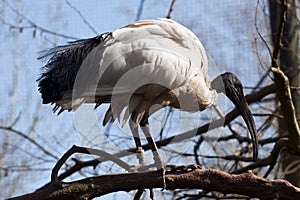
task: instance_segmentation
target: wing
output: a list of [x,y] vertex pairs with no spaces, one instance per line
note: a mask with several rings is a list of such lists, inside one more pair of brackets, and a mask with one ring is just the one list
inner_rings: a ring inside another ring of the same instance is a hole
[[[149,88],[141,91],[147,91],[144,95],[147,100],[156,97],[167,88],[177,94],[193,89],[189,83],[197,81],[198,85],[200,80],[202,85],[208,85],[209,80],[207,76],[207,60],[204,48],[194,34],[189,30],[183,26],[169,19],[162,19],[158,20],[147,20],[136,22],[102,35],[88,39],[76,41],[64,46],[60,46],[43,52],[43,55],[39,58],[50,58],[44,67],[45,71],[39,80],[39,91],[42,93],[43,103],[55,103],[54,112],[59,108],[63,110],[73,110],[85,102],[96,102],[98,105],[104,102],[110,102],[113,95],[118,96],[122,96],[122,101],[132,94],[143,85],[156,84],[163,86],[161,91],[152,91]],[[118,114],[127,105],[123,102],[119,102],[120,107],[117,112]],[[204,94],[209,89],[203,89]]]

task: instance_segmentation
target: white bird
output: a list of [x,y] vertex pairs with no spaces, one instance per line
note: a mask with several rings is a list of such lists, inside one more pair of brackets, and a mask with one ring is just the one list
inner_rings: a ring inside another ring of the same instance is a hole
[[128,121],[133,134],[138,151],[141,152],[141,144],[137,127],[141,127],[153,151],[155,163],[162,167],[162,161],[160,157],[154,140],[149,130],[148,119],[151,115],[150,108],[157,104],[162,105],[156,109],[167,106],[191,112],[204,110],[213,104],[218,93],[224,93],[234,104],[241,114],[249,130],[253,145],[253,160],[257,158],[258,151],[257,146],[256,129],[254,121],[243,94],[242,84],[234,74],[228,72],[220,75],[211,82],[207,73],[208,63],[204,48],[192,31],[170,19],[160,19],[156,20],[145,20],[132,23],[108,33],[103,34],[93,38],[75,41],[63,46],[54,47],[43,52],[40,58],[49,58],[38,81],[39,88],[44,104],[55,103],[54,112],[60,109],[59,113],[65,110],[74,110],[84,103],[96,103],[96,107],[104,103],[110,103],[110,107],[106,113],[103,122],[104,126],[110,120],[114,121],[116,118],[124,124]]

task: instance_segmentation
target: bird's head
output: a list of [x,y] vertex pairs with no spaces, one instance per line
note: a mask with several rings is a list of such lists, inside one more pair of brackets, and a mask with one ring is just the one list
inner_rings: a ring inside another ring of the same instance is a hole
[[253,160],[256,160],[258,155],[257,133],[256,128],[254,121],[254,120],[250,111],[243,92],[243,87],[240,81],[233,73],[227,72],[216,77],[211,83],[211,88],[216,90],[219,93],[224,93],[233,103],[239,111],[241,114],[247,126],[251,136],[253,147]]

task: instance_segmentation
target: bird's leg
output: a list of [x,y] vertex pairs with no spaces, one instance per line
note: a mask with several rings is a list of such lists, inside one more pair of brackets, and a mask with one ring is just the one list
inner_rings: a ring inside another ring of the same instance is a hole
[[[132,134],[134,138],[134,140],[136,147],[136,154],[138,161],[139,159],[139,164],[140,166],[144,166],[145,164],[144,150],[142,146],[138,130],[138,128],[137,124],[133,121],[135,113],[132,113],[131,118],[129,121],[129,126]],[[134,199],[140,199],[141,195],[145,192],[144,191],[143,189],[138,189],[136,194],[135,195]],[[139,169],[139,165],[138,167],[135,167],[135,170],[137,170]]]
[[144,117],[146,118],[143,118],[140,124],[142,130],[145,136],[152,151],[153,155],[154,162],[157,169],[158,170],[162,169],[163,171],[163,189],[167,188],[166,187],[165,178],[165,167],[163,163],[162,159],[158,151],[158,149],[154,139],[150,131],[148,120],[148,117]]
[[140,137],[139,138],[138,126],[134,123],[133,118],[133,116],[131,116],[131,119],[129,121],[129,126],[134,138],[135,144],[137,149],[136,152],[138,154],[136,154],[138,161],[139,159],[139,164],[143,166],[144,165],[145,165],[144,155],[144,151],[142,147]]
[[149,126],[150,125],[146,124],[142,126],[141,127],[141,128],[143,132],[144,133],[150,147],[153,153],[153,158],[157,168],[159,169],[163,167],[163,162],[161,157],[158,151],[158,149],[153,137],[151,133],[150,132]]

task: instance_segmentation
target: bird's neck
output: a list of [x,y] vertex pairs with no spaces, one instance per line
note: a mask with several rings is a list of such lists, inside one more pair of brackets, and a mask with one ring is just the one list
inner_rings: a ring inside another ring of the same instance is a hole
[[215,90],[211,90],[206,87],[200,86],[196,87],[197,85],[198,84],[192,85],[194,84],[187,84],[183,86],[171,91],[173,94],[173,98],[176,99],[176,103],[173,102],[171,106],[176,108],[180,108],[182,110],[190,112],[202,111],[211,106],[214,102],[217,95],[217,93]]

